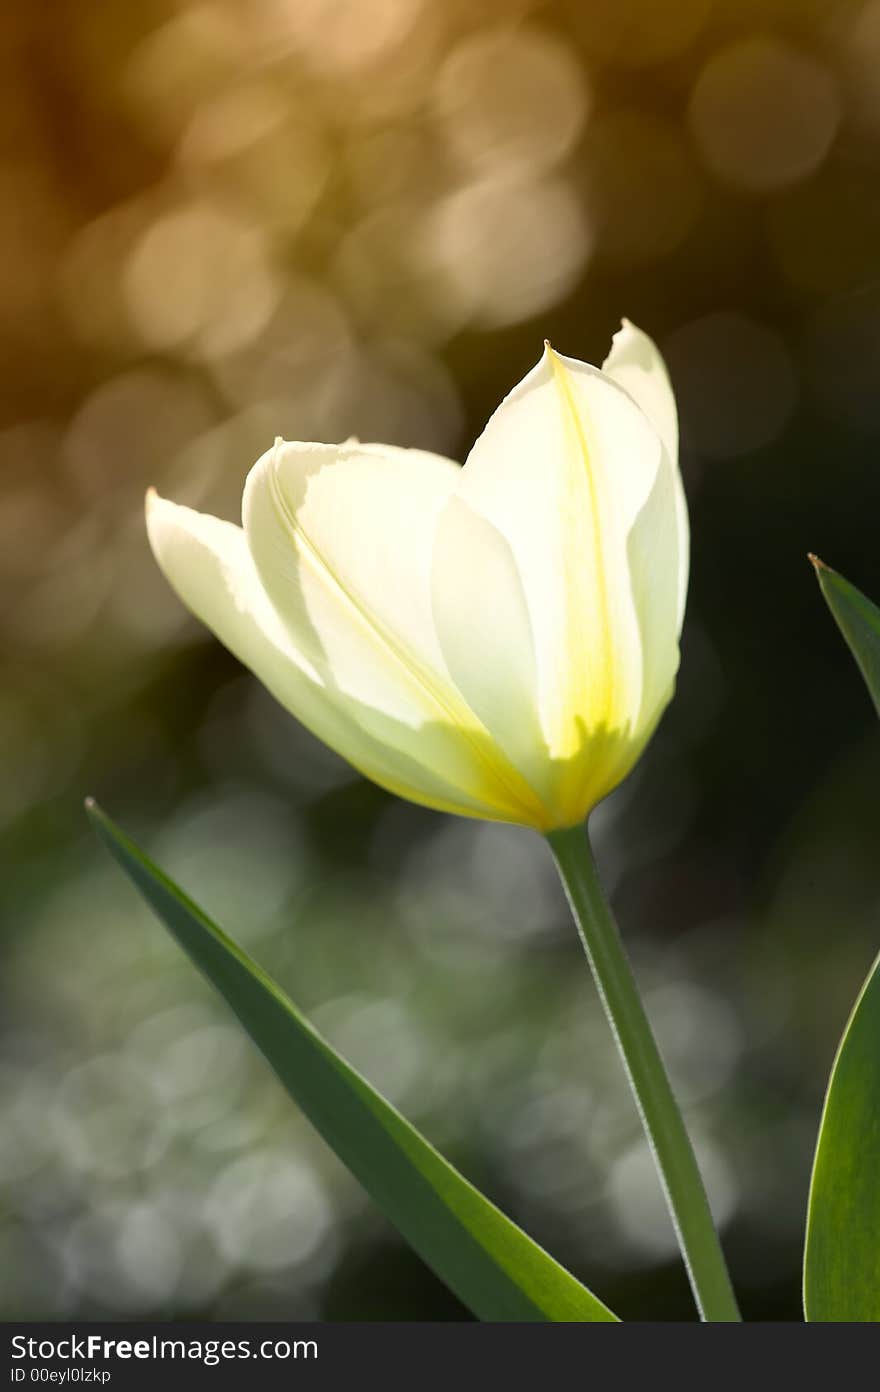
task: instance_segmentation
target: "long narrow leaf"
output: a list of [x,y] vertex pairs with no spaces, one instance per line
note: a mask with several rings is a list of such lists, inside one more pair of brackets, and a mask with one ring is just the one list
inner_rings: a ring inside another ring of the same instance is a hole
[[837,624],[859,667],[878,713],[880,715],[880,610],[850,582],[815,557],[811,556],[822,593]]
[[[809,1198],[804,1268],[804,1305],[808,1321],[880,1322],[880,961],[878,957],[860,993],[840,1043],[829,1083],[820,1127]],[[824,598],[858,665],[877,710],[880,715],[880,610],[853,585],[816,558],[811,557]]]
[[137,848],[93,802],[86,805],[99,836],[186,953],[230,1005],[298,1105],[419,1255],[480,1319],[494,1321],[614,1322],[616,1316],[471,1185],[386,1101],[320,1037],[276,984]]
[[878,957],[860,993],[843,1036],[832,1071],[821,1122],[809,1198],[804,1272],[804,1301],[806,1317],[809,1321],[880,1322],[880,961]]

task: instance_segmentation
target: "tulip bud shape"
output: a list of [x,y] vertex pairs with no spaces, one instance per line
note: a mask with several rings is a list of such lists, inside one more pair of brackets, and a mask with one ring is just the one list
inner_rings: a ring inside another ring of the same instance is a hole
[[254,465],[245,482],[241,528],[149,494],[146,521],[155,558],[181,599],[303,724],[362,773],[395,793],[432,808],[549,831],[578,824],[632,769],[673,693],[688,575],[688,521],[679,469],[676,406],[662,358],[650,338],[625,321],[601,370],[546,349],[538,364],[497,408],[463,466],[431,453],[382,445],[277,442]]

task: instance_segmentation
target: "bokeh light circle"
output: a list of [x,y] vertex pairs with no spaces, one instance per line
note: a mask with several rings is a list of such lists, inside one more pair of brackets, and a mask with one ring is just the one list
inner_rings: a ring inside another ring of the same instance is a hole
[[434,109],[448,145],[465,166],[495,171],[510,167],[544,171],[568,155],[582,128],[589,104],[584,71],[569,47],[555,37],[530,25],[516,30],[485,30],[463,40],[454,48],[439,71],[432,95]]
[[192,203],[173,210],[149,226],[133,251],[124,275],[125,295],[132,323],[145,345],[155,349],[187,348],[196,356],[209,358],[242,347],[266,325],[282,293],[268,258],[265,239],[260,228],[207,203]]
[[785,187],[807,177],[825,158],[835,137],[841,117],[840,101],[833,75],[815,57],[777,39],[756,37],[731,44],[711,57],[699,75],[691,97],[689,118],[695,141],[709,169],[720,178],[744,190],[763,192]]
[[527,181],[493,178],[465,185],[442,201],[428,222],[422,248],[431,263],[443,267],[451,296],[455,296],[471,319],[484,327],[511,324],[532,317],[568,292],[583,268],[591,247],[589,227],[574,191],[568,183],[557,179]]

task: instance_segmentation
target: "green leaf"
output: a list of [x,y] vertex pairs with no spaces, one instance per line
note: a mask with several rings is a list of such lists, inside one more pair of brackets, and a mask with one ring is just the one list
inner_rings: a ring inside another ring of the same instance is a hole
[[831,1075],[820,1127],[809,1198],[804,1271],[804,1306],[808,1321],[880,1322],[880,960],[878,956],[858,998],[840,1044]]
[[316,1032],[275,983],[136,847],[91,801],[86,805],[99,836],[177,941],[231,1007],[304,1113],[419,1255],[480,1319],[494,1321],[614,1322],[617,1317],[466,1180]]
[[847,580],[815,557],[811,556],[820,587],[833,616],[859,667],[879,716],[880,712],[880,610]]
[[[821,1121],[809,1197],[804,1268],[804,1307],[808,1321],[880,1322],[880,960],[878,956],[861,991],[843,1035],[832,1070]],[[850,582],[811,555],[823,595],[859,667],[876,708],[880,715],[880,610]]]

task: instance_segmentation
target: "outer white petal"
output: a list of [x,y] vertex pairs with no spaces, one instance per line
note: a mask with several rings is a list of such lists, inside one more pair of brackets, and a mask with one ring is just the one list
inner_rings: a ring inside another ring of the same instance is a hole
[[438,514],[457,481],[459,467],[441,457],[349,443],[341,446],[279,442],[256,463],[246,482],[243,503],[244,528],[261,580],[297,645],[322,670],[327,670],[341,691],[415,725],[434,715],[436,702],[429,688],[449,685],[433,632],[427,580],[430,542]]
[[527,597],[536,652],[542,723],[554,757],[569,762],[597,732],[624,742],[638,719],[642,693],[642,651],[627,554],[627,539],[654,486],[664,453],[657,432],[626,392],[595,369],[549,351],[494,414],[465,464],[458,491],[462,500],[501,531],[512,548]]
[[602,372],[619,383],[638,404],[658,430],[673,460],[678,457],[678,420],[676,403],[665,363],[654,341],[644,332],[625,318],[613,337],[611,350],[602,365]]
[[152,490],[147,494],[146,517],[149,540],[158,565],[185,604],[246,666],[259,671],[262,680],[278,689],[280,700],[296,699],[302,691],[308,701],[321,681],[314,667],[294,649],[257,576],[241,527],[166,500]]
[[679,466],[679,432],[676,402],[664,360],[653,340],[629,321],[624,319],[621,329],[614,335],[611,351],[601,369],[627,390],[659,431],[668,452],[675,498],[677,560],[677,608],[678,630],[680,634],[685,609],[689,570],[689,527],[687,506]]
[[260,579],[296,648],[305,655],[360,726],[378,740],[389,740],[444,778],[491,815],[534,823],[544,815],[536,795],[491,739],[452,681],[438,643],[431,611],[430,556],[437,519],[460,477],[458,465],[434,455],[354,443],[338,446],[279,443],[256,463],[247,480],[243,503],[244,529]]
[[510,545],[496,527],[474,511],[456,494],[441,511],[434,542],[432,584],[434,622],[448,669],[459,690],[516,767],[543,796],[550,796],[549,752],[540,721],[537,668],[531,623],[523,586]]
[[326,687],[318,670],[298,651],[259,581],[242,528],[174,504],[153,494],[148,497],[147,520],[150,542],[159,565],[181,599],[304,725],[369,777],[397,793],[431,806],[468,815],[499,815],[425,763],[411,729],[388,720],[378,733],[367,732],[357,719],[357,707]]

